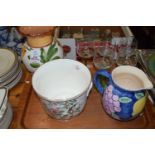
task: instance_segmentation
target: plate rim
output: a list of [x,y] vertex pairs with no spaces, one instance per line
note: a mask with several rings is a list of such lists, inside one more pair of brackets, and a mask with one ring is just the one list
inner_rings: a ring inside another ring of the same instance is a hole
[[0,50],[6,50],[12,53],[14,53],[12,54],[16,57],[15,58],[14,62],[11,68],[3,73],[3,74],[0,75],[0,78],[6,75],[4,74],[8,74],[6,73],[10,72],[10,70],[12,70],[16,64],[18,60],[17,54],[15,53],[16,52],[9,48],[0,48]]

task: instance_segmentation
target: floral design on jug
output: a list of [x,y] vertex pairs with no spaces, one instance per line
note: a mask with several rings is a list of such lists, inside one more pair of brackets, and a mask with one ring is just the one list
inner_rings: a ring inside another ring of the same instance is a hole
[[146,98],[144,93],[143,92],[133,93],[135,95],[131,96],[132,95],[128,93],[128,95],[124,92],[125,93],[121,93],[115,89],[112,85],[109,85],[105,91],[104,93],[103,100],[103,105],[104,107],[106,112],[113,117],[117,119],[128,119],[129,117],[138,115],[143,109],[145,105],[145,102]]
[[61,58],[57,55],[58,49],[56,46],[55,48],[56,44],[55,42],[54,44],[49,46],[47,51],[47,48],[46,50],[47,46],[46,48],[35,49],[27,47],[26,48],[29,52],[30,50],[30,54],[26,57],[30,60],[30,66],[34,68],[36,68],[40,67],[40,65],[50,61],[53,60]]
[[111,85],[109,85],[105,91],[103,98],[103,106],[104,106],[107,113],[110,114],[117,112],[120,112],[121,110],[119,99],[119,96],[118,95],[114,95],[112,91],[113,91],[113,86]]
[[56,59],[60,59],[63,58],[63,53],[61,45],[60,47],[57,41],[54,43],[53,43],[50,45],[43,47],[39,48],[35,48],[31,47],[27,44],[25,43],[22,49],[22,59],[24,63],[30,72],[34,72],[36,70],[42,65],[48,62]]
[[135,96],[136,100],[137,99],[135,103],[134,104],[133,109],[132,116],[135,116],[139,114],[144,108],[146,100],[146,97],[144,93],[136,93]]

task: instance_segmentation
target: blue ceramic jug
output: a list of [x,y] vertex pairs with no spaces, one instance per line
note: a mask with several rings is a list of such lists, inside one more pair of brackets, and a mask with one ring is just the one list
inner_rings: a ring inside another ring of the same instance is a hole
[[[148,89],[152,89],[153,87],[152,83],[150,81],[143,71],[137,68],[138,67],[128,66],[119,66],[114,69],[111,74],[105,70],[99,70],[95,73],[94,78],[94,83],[97,89],[103,96],[102,101],[104,109],[108,115],[109,114],[112,117],[118,120],[124,120],[124,121],[132,119],[138,116],[143,110],[145,106],[146,99],[146,95],[145,90]],[[101,82],[99,76],[102,76],[108,78],[108,82],[105,88],[101,85]]]

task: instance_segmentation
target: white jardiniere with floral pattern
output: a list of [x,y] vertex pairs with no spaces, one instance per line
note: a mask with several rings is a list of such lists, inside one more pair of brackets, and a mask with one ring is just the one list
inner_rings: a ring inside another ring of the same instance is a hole
[[83,110],[86,103],[87,95],[86,91],[85,93],[84,93],[80,96],[74,99],[68,100],[66,101],[54,102],[43,99],[41,99],[42,103],[44,108],[51,117],[58,119],[69,119],[73,117],[74,116],[76,116],[81,113],[82,109]]

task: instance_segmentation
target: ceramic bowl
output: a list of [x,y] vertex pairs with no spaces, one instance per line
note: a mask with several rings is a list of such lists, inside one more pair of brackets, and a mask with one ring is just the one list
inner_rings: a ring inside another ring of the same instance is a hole
[[49,115],[57,119],[69,119],[81,113],[85,106],[87,98],[92,87],[91,76],[90,72],[86,66],[79,62],[74,60],[66,59],[58,59],[47,63],[43,65],[33,74],[32,81],[33,88],[40,98],[43,104],[43,106]]

